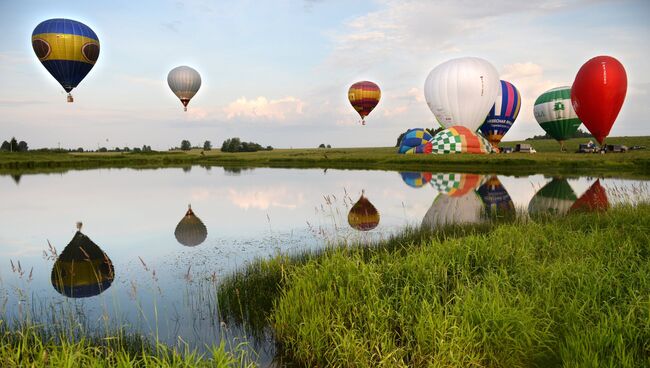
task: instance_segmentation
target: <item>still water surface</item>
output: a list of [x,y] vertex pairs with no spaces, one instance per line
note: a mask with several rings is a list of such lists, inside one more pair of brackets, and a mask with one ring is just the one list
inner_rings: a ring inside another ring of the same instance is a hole
[[[552,178],[541,175],[519,177],[440,173],[403,173],[379,171],[300,169],[233,169],[193,167],[150,170],[110,169],[18,176],[0,176],[0,302],[7,317],[19,319],[51,320],[56,313],[68,313],[96,328],[124,325],[170,344],[183,341],[198,349],[226,338],[231,347],[240,341],[249,340],[263,363],[271,361],[274,354],[272,340],[254,339],[239,327],[224,324],[216,307],[215,285],[222,279],[257,258],[321,248],[334,243],[375,241],[408,227],[435,227],[450,223],[483,221],[487,212],[502,214],[515,210],[533,215],[540,213],[564,214],[577,209],[602,210],[618,203],[639,200],[639,195],[647,195],[649,181],[637,180],[583,178]],[[62,253],[67,244],[74,249],[75,223],[83,222],[82,232],[99,247],[94,283],[83,277],[81,268],[68,270],[65,261],[74,256],[73,251]],[[182,221],[189,203],[195,216]]]

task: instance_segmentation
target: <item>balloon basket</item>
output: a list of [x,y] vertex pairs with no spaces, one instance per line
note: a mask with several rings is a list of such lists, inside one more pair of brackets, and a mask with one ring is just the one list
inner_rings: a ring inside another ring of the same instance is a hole
[[74,101],[74,100],[73,96],[69,93],[68,92],[67,98],[67,102],[69,103],[73,103]]

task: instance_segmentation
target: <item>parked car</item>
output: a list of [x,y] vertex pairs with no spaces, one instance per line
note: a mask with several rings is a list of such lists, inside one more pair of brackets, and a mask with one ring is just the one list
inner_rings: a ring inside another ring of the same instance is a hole
[[513,152],[513,148],[508,146],[509,147],[500,147],[500,153],[511,153]]
[[593,153],[597,152],[599,148],[592,143],[591,144],[587,143],[588,144],[580,144],[577,153]]
[[612,152],[619,153],[627,152],[628,148],[627,146],[623,145],[607,145],[606,151],[608,152]]
[[536,153],[536,150],[529,144],[517,144],[515,148],[515,152],[530,153]]

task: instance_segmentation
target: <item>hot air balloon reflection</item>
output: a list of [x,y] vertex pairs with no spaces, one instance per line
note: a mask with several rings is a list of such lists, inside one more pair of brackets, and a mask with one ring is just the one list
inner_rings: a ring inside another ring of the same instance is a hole
[[85,234],[81,233],[81,223],[77,223],[78,230],[72,239],[59,256],[54,264],[51,275],[51,281],[53,286],[56,291],[65,296],[73,298],[79,298],[95,296],[101,293],[110,287],[114,279],[114,268],[112,263],[108,256],[90,239]]
[[481,199],[475,191],[471,190],[461,195],[453,196],[441,193],[437,196],[423,218],[421,226],[426,229],[433,230],[441,228],[450,225],[481,223],[484,219],[482,215],[484,210],[484,205]]
[[362,125],[365,125],[365,118],[377,105],[381,97],[381,91],[377,84],[369,81],[361,81],[353,84],[348,91],[348,98],[351,104],[361,117],[362,121]]
[[438,192],[452,196],[462,196],[469,192],[477,189],[482,184],[483,176],[477,174],[441,173],[432,176],[430,183]]
[[359,199],[350,210],[348,214],[348,223],[353,228],[360,231],[368,231],[377,227],[380,220],[380,214],[374,206],[365,196],[365,192],[363,190]]
[[67,101],[73,103],[73,98],[70,93],[85,77],[90,71],[98,60],[100,49],[99,39],[93,30],[84,24],[70,19],[49,19],[39,24],[32,33],[32,44],[34,52],[48,72],[57,80],[68,94]]
[[577,200],[573,204],[569,210],[570,213],[575,212],[599,212],[606,211],[609,207],[608,197],[605,189],[600,183],[598,178],[585,193]]
[[531,216],[547,216],[551,215],[558,216],[565,216],[577,198],[573,190],[565,178],[552,178],[554,179],[543,187],[534,195],[529,204],[528,211]]
[[428,172],[400,172],[400,174],[404,183],[413,188],[420,188],[431,181],[432,173]]
[[485,211],[487,216],[492,219],[513,219],[516,215],[515,206],[509,194],[500,181],[497,176],[491,176],[485,183],[478,188],[477,192],[485,205]]
[[564,150],[564,141],[572,137],[579,127],[581,123],[571,104],[571,87],[566,86],[552,89],[545,92],[536,99],[534,106],[534,115],[538,123],[545,131],[548,134],[559,142],[563,152]]
[[168,84],[173,93],[179,98],[184,107],[184,111],[187,111],[187,106],[191,100],[201,87],[201,78],[198,72],[193,68],[186,66],[179,66],[170,71],[167,78]]
[[174,234],[178,242],[184,246],[193,247],[199,245],[205,241],[207,237],[207,228],[200,219],[194,213],[190,204],[186,213],[176,227]]

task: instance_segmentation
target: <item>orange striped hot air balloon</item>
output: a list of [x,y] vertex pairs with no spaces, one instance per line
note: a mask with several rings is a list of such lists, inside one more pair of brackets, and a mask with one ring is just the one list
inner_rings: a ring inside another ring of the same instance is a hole
[[351,104],[361,117],[363,126],[365,124],[365,118],[377,105],[381,97],[381,92],[379,87],[375,83],[368,81],[361,81],[356,83],[355,83],[349,88],[348,97]]

